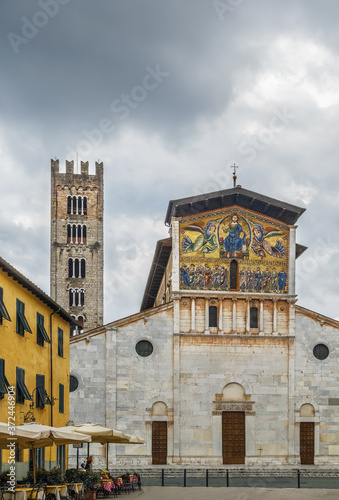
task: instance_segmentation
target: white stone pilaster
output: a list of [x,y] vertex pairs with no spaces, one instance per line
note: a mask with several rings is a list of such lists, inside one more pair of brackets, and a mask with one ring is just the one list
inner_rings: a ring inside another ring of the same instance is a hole
[[219,319],[218,324],[219,328],[218,328],[220,333],[222,334],[223,332],[223,299],[220,299],[219,302]]
[[232,300],[233,304],[232,319],[232,333],[235,334],[237,333],[237,306],[236,308],[237,299],[233,298]]
[[209,301],[206,297],[205,300],[205,334],[209,334]]
[[255,429],[255,415],[254,415],[247,413],[245,415],[245,425],[246,447],[246,456],[248,456],[252,457],[256,455],[256,450]]
[[180,261],[179,257],[180,241],[179,224],[179,220],[175,218],[172,218],[171,234],[172,236],[172,291],[174,292],[179,291],[180,287]]
[[[105,426],[115,429],[117,428],[117,385],[117,355],[116,351],[117,347],[117,328],[106,329],[105,336],[105,404]],[[112,445],[108,447],[108,465],[116,463],[116,446]]]
[[173,299],[173,332],[176,333],[180,333],[180,299],[175,297]]
[[246,299],[246,333],[249,333],[250,331],[250,300],[248,299]]
[[213,415],[212,418],[212,422],[213,444],[213,456],[217,457],[221,457],[220,458],[222,462],[222,416],[220,415]]
[[174,336],[173,341],[173,350],[174,348],[173,357],[173,463],[180,463],[180,454],[181,456],[180,447],[180,336]]
[[195,314],[195,308],[196,304],[195,302],[195,298],[192,298],[191,301],[191,332],[195,333],[196,329]]
[[288,280],[288,294],[291,295],[295,295],[295,264],[296,242],[296,230],[297,226],[294,226],[290,228],[290,238],[289,257]]
[[294,339],[289,339],[288,342],[288,457],[289,463],[296,464],[296,431],[297,431],[295,423],[295,344]]
[[295,336],[295,300],[290,300],[289,303],[289,335],[291,336]]
[[264,332],[264,301],[262,300],[260,300],[260,306],[259,323],[259,334],[263,334]]
[[273,335],[277,335],[278,334],[277,327],[277,299],[273,299]]

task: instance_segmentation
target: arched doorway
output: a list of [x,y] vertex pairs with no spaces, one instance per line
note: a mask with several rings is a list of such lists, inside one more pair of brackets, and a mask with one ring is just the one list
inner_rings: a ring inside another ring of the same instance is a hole
[[[245,458],[246,454],[245,443],[246,438],[245,431],[245,411],[238,411],[236,405],[234,405],[235,411],[222,411],[222,446],[223,464],[245,464]],[[222,400],[227,401],[238,402],[245,401],[245,390],[239,383],[230,383],[225,386],[222,392]]]
[[[314,444],[315,426],[314,422],[310,421],[304,421],[300,420],[300,464],[314,464]],[[314,418],[315,412],[313,405],[307,403],[301,406],[300,411],[300,418]]]
[[168,436],[167,421],[163,420],[162,417],[167,417],[168,413],[167,405],[163,402],[160,401],[153,404],[152,409],[152,414],[153,418],[155,418],[152,422],[152,464],[158,465],[167,464],[167,448]]

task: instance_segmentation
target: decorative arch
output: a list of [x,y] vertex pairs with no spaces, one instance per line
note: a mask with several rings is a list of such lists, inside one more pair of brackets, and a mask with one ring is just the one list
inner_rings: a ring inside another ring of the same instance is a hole
[[221,415],[223,411],[244,411],[248,414],[254,415],[253,406],[255,402],[251,400],[251,394],[247,393],[245,388],[240,382],[233,381],[226,384],[223,388],[221,394],[215,394],[215,399],[213,403],[213,408],[212,415]]
[[161,401],[157,401],[159,402],[154,403],[152,407],[152,416],[161,416],[165,417],[168,416],[168,409],[167,404]]
[[245,390],[241,384],[234,382],[225,385],[222,392],[222,400],[225,401],[245,401],[246,397]]
[[300,417],[304,418],[305,417],[315,417],[315,409],[313,405],[309,403],[305,403],[307,404],[303,404],[300,408]]

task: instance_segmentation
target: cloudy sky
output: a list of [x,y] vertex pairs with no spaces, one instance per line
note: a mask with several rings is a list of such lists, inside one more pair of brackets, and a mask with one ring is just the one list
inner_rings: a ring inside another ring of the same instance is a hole
[[163,221],[169,200],[232,187],[230,164],[239,164],[238,183],[247,189],[307,208],[298,223],[297,241],[309,247],[297,264],[298,304],[331,317],[338,317],[339,281],[338,191],[339,109],[339,2],[335,0],[131,0],[2,0],[0,4],[1,45],[0,104],[0,183],[0,255],[49,293],[50,159],[59,158],[61,165],[79,155],[79,160],[104,161],[105,174],[105,323],[138,311],[157,239],[169,236]]

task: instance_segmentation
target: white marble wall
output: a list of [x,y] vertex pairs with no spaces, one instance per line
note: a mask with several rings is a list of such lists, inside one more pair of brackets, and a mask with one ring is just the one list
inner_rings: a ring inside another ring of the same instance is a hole
[[[221,432],[221,415],[217,408],[224,386],[232,382],[243,385],[246,395],[246,464],[299,464],[299,421],[314,421],[316,429],[316,463],[339,463],[339,457],[338,328],[335,322],[327,323],[298,311],[295,320],[295,336],[269,335],[224,335],[172,333],[179,324],[174,319],[175,306],[169,305],[127,321],[106,326],[106,332],[71,344],[71,373],[79,378],[80,388],[71,395],[71,419],[78,423],[92,421],[143,437],[147,442],[143,445],[110,445],[109,464],[132,466],[151,464],[151,420],[166,420],[168,424],[168,463],[215,465],[222,465]],[[150,357],[142,358],[135,353],[135,344],[144,338],[153,343],[154,351]],[[330,355],[327,360],[319,361],[313,355],[313,346],[323,342],[329,347]],[[105,448],[90,446],[97,465],[106,466]],[[152,404],[163,401],[167,406],[167,416],[152,415]],[[315,417],[300,417],[299,408],[306,403],[312,404],[315,409]]]

